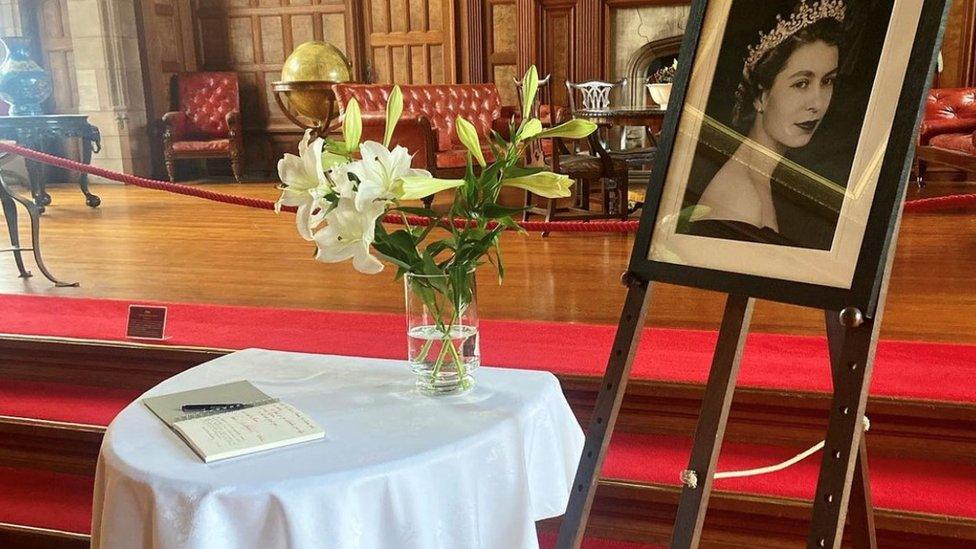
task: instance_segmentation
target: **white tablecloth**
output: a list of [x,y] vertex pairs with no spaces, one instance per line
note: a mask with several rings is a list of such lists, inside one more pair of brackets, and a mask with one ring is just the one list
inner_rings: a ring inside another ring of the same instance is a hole
[[557,380],[551,373],[490,368],[479,369],[476,388],[466,395],[432,398],[414,392],[413,379],[406,362],[279,352],[253,349],[227,355],[169,379],[147,393],[153,396],[246,378],[268,394],[295,405],[316,420],[325,430],[327,439],[206,465],[139,401],[132,403],[111,423],[102,446],[97,469],[93,519],[93,547],[119,549],[156,548],[205,549],[340,548],[509,549],[538,547],[534,521],[563,514],[583,443],[583,434],[564,397]]

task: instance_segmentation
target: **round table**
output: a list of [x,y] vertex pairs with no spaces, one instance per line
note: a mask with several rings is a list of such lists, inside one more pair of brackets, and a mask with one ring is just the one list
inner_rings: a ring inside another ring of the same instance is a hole
[[147,397],[244,379],[304,411],[325,429],[326,439],[206,465],[139,401],[132,403],[109,425],[98,460],[93,515],[92,548],[270,549],[275,548],[503,548],[538,547],[534,522],[564,513],[584,438],[555,377],[546,372],[483,368],[477,372],[478,385],[466,395],[431,398],[415,393],[413,376],[403,361],[302,354],[252,349],[230,354],[177,375],[145,393]]

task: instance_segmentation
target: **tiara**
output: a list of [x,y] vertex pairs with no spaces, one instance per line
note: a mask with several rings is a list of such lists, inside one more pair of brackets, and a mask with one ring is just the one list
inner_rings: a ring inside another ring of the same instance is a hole
[[846,11],[846,6],[843,0],[818,0],[810,4],[805,0],[792,13],[788,20],[783,20],[781,16],[777,15],[777,24],[769,33],[759,33],[760,39],[759,44],[749,47],[744,68],[745,74],[750,74],[763,56],[771,50],[776,48],[783,42],[798,31],[823,19],[833,19],[840,23],[844,22]]

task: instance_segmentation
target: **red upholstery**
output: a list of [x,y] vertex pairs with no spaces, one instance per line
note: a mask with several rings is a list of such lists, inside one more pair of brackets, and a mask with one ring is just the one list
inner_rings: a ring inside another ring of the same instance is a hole
[[240,110],[237,73],[227,72],[204,72],[202,73],[186,73],[178,76],[179,109],[185,116],[184,135],[189,138],[224,138],[228,136],[229,130],[226,120],[227,115],[231,112]]
[[976,154],[976,148],[974,148],[974,135],[969,133],[948,133],[933,136],[929,141],[929,145],[933,147],[966,153],[971,155]]
[[195,153],[220,152],[225,153],[229,152],[230,146],[230,139],[217,139],[209,141],[179,141],[173,143],[172,150],[177,153]]
[[164,151],[167,170],[171,181],[175,179],[175,159],[183,157],[197,158],[216,157],[229,157],[235,177],[239,181],[242,167],[241,156],[243,150],[238,78],[235,72],[202,72],[198,73],[182,73],[175,76],[177,95],[174,99],[176,110],[166,113],[163,118],[164,128]]
[[[436,164],[437,168],[466,168],[468,149],[455,149],[453,150],[439,152],[436,156]],[[483,146],[482,149],[486,161],[491,162],[494,158],[492,153],[489,147]]]
[[920,144],[938,146],[930,142],[934,137],[947,134],[962,134],[971,135],[976,128],[976,88],[945,88],[943,89],[932,89],[929,93],[925,106],[925,111],[920,133]]
[[[495,121],[502,117],[502,108],[499,94],[495,84],[464,84],[460,85],[403,85],[404,112],[421,115],[428,120],[437,138],[436,145],[438,151],[446,151],[463,148],[457,138],[454,128],[455,117],[461,116],[474,124],[481,138],[487,139]],[[342,111],[350,98],[356,98],[363,112],[384,112],[392,89],[391,85],[341,84],[334,87]]]

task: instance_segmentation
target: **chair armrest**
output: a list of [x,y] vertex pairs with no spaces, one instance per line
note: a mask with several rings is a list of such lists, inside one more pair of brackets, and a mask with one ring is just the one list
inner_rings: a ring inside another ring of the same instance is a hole
[[[405,112],[401,116],[392,135],[390,147],[402,146],[408,149],[414,159],[411,165],[415,168],[422,168],[431,171],[436,170],[436,148],[437,138],[429,120],[425,115]],[[382,142],[386,125],[386,117],[384,112],[362,113],[362,140],[370,140]]]
[[931,138],[938,135],[948,133],[969,133],[976,130],[976,118],[936,118],[923,121],[919,133],[919,145],[927,145]]
[[164,114],[162,119],[164,127],[163,138],[165,143],[169,143],[181,140],[185,133],[186,115],[182,112],[171,111]]

